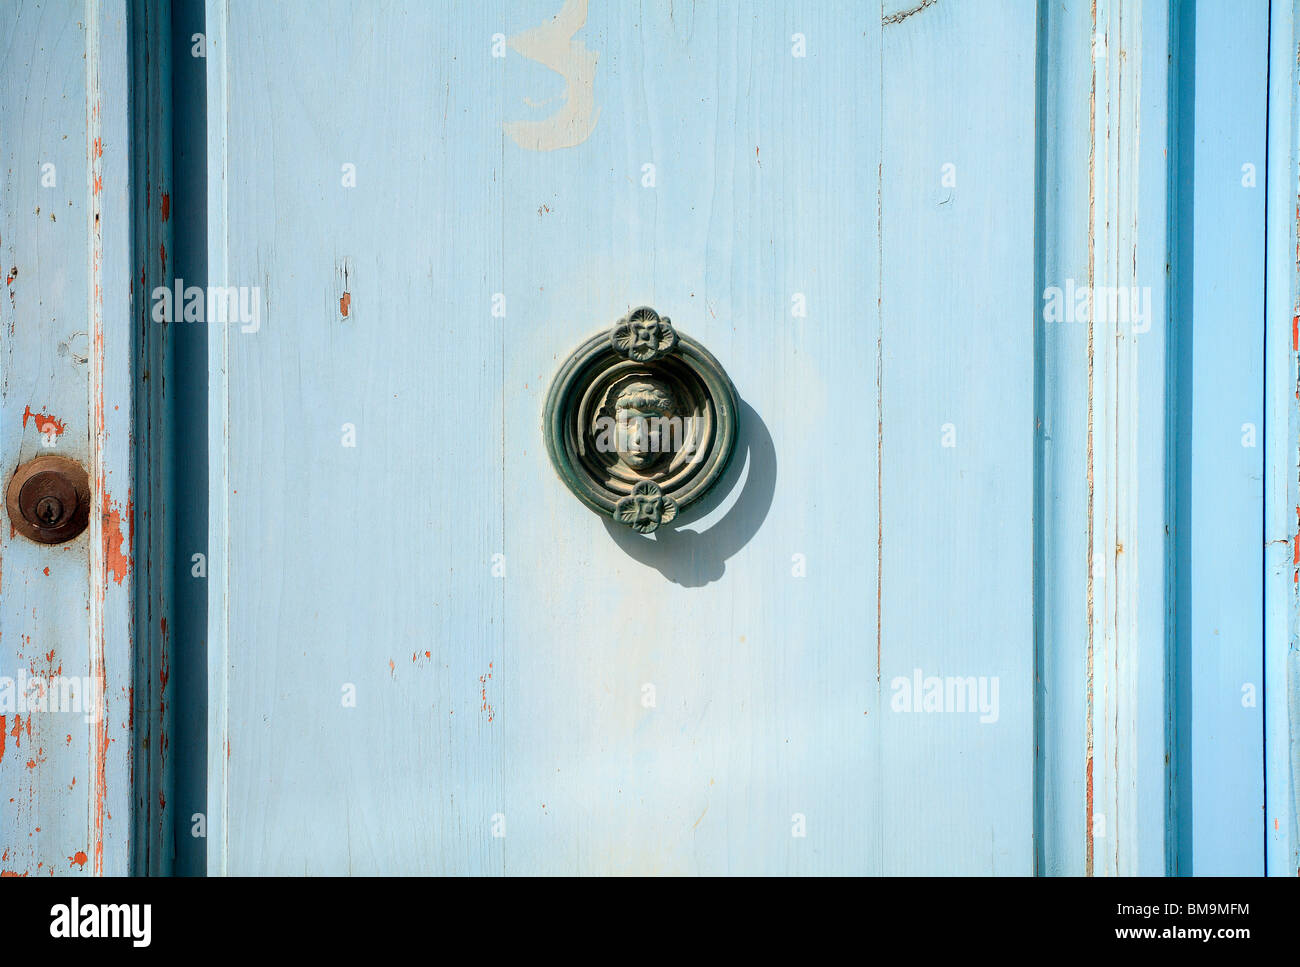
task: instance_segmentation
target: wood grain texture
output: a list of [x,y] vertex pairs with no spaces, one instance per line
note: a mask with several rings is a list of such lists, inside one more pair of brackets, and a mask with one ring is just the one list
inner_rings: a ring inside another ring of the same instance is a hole
[[[1031,7],[937,4],[883,30],[884,113],[881,199],[882,325],[882,576],[880,662],[885,683],[914,673],[997,682],[1000,707],[995,721],[954,713],[887,716],[883,725],[886,873],[933,873],[959,871],[1024,874],[1032,872],[1033,666],[1032,601],[1033,414],[1035,267],[1034,230],[1036,21]],[[956,187],[941,183],[945,163],[955,166]],[[946,423],[956,431],[956,447],[942,446]]]
[[1092,293],[1091,315],[1086,324],[1088,389],[1086,466],[1088,531],[1086,705],[1084,872],[1094,876],[1164,872],[1165,643],[1164,441],[1166,361],[1163,289],[1167,227],[1161,212],[1148,222],[1149,200],[1163,198],[1167,181],[1158,167],[1152,185],[1141,182],[1146,140],[1148,157],[1160,150],[1167,107],[1158,86],[1147,84],[1148,68],[1160,79],[1168,41],[1162,18],[1129,2],[1098,2],[1092,13],[1090,109],[1088,280]]

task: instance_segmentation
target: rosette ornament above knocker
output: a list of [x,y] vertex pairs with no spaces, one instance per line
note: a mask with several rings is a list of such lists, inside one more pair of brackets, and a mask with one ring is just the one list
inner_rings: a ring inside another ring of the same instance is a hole
[[544,429],[547,449],[558,475],[578,498],[594,510],[644,534],[672,521],[686,507],[703,497],[723,474],[734,450],[737,431],[736,393],[724,370],[707,350],[649,307],[638,308],[616,322],[613,327],[589,338],[564,362],[547,395]]

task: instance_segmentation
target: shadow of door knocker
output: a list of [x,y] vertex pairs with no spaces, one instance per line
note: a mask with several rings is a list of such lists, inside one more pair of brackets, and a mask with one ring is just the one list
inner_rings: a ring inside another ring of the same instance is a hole
[[578,347],[562,366],[549,391],[545,407],[544,430],[547,451],[559,476],[576,496],[591,509],[646,534],[673,520],[680,511],[704,497],[723,475],[734,450],[738,432],[735,388],[719,363],[700,343],[673,328],[670,320],[649,307],[639,307]]

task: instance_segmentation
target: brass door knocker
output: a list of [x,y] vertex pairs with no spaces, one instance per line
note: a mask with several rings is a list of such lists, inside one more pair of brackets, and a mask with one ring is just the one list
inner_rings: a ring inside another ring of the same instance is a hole
[[568,358],[554,380],[546,400],[544,431],[548,454],[558,474],[573,493],[589,507],[643,533],[651,533],[706,494],[722,476],[734,450],[737,431],[736,393],[724,370],[707,350],[649,307],[639,307],[611,327],[587,340]]

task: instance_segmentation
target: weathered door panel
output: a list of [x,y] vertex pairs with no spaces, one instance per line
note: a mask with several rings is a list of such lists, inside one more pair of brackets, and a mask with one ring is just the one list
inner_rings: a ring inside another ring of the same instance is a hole
[[[223,329],[214,363],[227,382],[214,458],[228,473],[227,513],[214,521],[226,654],[216,654],[214,808],[213,868],[233,872],[762,872],[1031,871],[1032,848],[1031,534],[1033,333],[1023,312],[1033,284],[1033,17],[969,50],[962,41],[984,16],[960,7],[897,20],[853,3],[810,10],[593,6],[567,4],[549,34],[519,35],[552,20],[554,3],[373,10],[363,31],[344,28],[354,9],[214,4],[210,75],[225,81],[208,100],[224,156],[223,220],[210,235],[226,284],[260,286],[262,321]],[[716,497],[673,532],[646,540],[582,508],[557,480],[541,446],[541,404],[555,370],[577,343],[641,302],[655,305],[722,360],[743,399],[739,455]],[[991,707],[929,712],[909,693],[917,669],[923,677],[966,677]],[[941,182],[950,163],[966,193]]]
[[45,546],[18,535],[8,519],[0,529],[0,875],[127,874],[131,868],[133,736],[134,483],[132,437],[134,408],[130,301],[129,194],[132,176],[125,99],[128,75],[127,39],[122,4],[108,3],[89,12],[79,3],[22,4],[0,19],[0,341],[0,487],[7,487],[17,466],[47,453],[75,460],[88,471],[92,492],[89,528],[71,542]]

